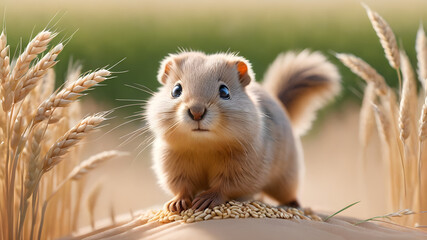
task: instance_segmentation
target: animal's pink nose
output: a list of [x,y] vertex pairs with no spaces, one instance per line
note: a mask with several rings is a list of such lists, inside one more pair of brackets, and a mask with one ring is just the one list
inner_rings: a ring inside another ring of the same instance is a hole
[[193,105],[195,106],[191,106],[188,110],[188,113],[191,118],[196,121],[201,121],[204,116],[206,112],[206,110],[204,106],[200,105]]

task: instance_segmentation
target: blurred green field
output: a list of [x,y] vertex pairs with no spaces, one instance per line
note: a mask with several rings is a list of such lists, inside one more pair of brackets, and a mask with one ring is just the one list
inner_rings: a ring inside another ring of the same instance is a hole
[[[322,51],[339,66],[343,77],[344,90],[339,101],[332,106],[339,107],[344,100],[359,100],[363,82],[346,69],[334,59],[332,52],[349,52],[358,55],[375,67],[392,85],[396,85],[396,75],[383,56],[383,51],[359,1],[348,0],[344,1],[333,0],[325,1],[304,0],[300,1],[280,1],[276,0],[260,1],[159,1],[115,0],[99,1],[56,1],[52,0],[36,2],[19,0],[2,3],[7,32],[12,54],[21,51],[14,48],[20,41],[25,45],[32,34],[48,26],[60,32],[56,39],[67,38],[77,31],[59,58],[61,62],[56,67],[58,79],[62,80],[70,59],[80,60],[86,70],[115,64],[122,59],[127,58],[112,70],[119,72],[126,71],[90,93],[98,100],[116,106],[128,103],[115,99],[146,99],[148,94],[124,85],[142,84],[151,89],[156,89],[158,84],[155,78],[159,61],[169,53],[176,52],[179,47],[204,51],[211,53],[221,51],[236,51],[250,60],[257,75],[257,80],[261,80],[268,66],[281,51],[309,49]],[[427,2],[421,0],[399,1],[383,1],[364,1],[382,15],[391,25],[399,40],[415,64],[414,41],[420,21],[427,25]],[[130,107],[123,110],[127,113],[136,111],[137,107]]]

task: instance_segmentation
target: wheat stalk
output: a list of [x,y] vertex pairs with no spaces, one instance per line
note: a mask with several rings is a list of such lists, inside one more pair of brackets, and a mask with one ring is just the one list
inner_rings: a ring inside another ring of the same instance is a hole
[[109,215],[110,214],[111,225],[114,226],[117,224],[115,217],[116,214],[115,213],[114,206],[111,202],[110,209]]
[[57,63],[56,59],[58,55],[63,49],[63,45],[60,43],[50,51],[26,73],[24,77],[20,81],[15,90],[14,97],[14,102],[16,103],[20,101],[25,98],[30,91],[35,88],[39,80],[43,78],[43,76],[47,73],[48,69],[53,67]]
[[362,146],[363,154],[365,154],[372,131],[374,127],[375,120],[374,113],[372,108],[372,104],[375,104],[376,95],[375,92],[375,86],[371,81],[366,86],[361,108],[359,122],[359,140]]
[[400,61],[399,50],[394,33],[389,25],[378,13],[371,10],[367,5],[363,4],[363,5],[366,10],[371,23],[377,35],[384,50],[386,58],[388,59],[389,63],[394,69],[398,70],[400,66]]
[[[395,146],[398,142],[394,141],[394,133],[395,125],[393,122],[393,118],[390,118],[390,112],[388,115],[383,106],[372,105],[375,113],[375,117],[379,134],[381,139],[382,145],[382,151],[383,157],[389,161],[390,171],[390,175],[395,177],[391,178],[390,186],[397,189],[401,189],[400,184],[403,184],[406,193],[406,177],[403,160],[400,151],[399,146]],[[394,207],[398,202],[400,191],[391,191],[392,196],[391,200]],[[399,177],[398,161],[397,159],[400,155],[400,162],[403,178],[401,183]],[[400,153],[396,154],[396,147],[399,152]],[[390,106],[386,106],[387,109],[390,109]]]
[[101,184],[98,184],[91,192],[89,195],[87,202],[88,210],[90,218],[90,222],[92,229],[95,229],[95,223],[94,212],[95,206],[99,196],[101,189]]
[[387,144],[390,149],[391,146],[392,133],[391,130],[391,125],[388,119],[383,110],[383,109],[380,108],[380,106],[374,105],[372,105],[373,108],[375,113],[377,124],[379,127],[379,131],[381,134],[383,142]]
[[43,160],[43,172],[47,172],[54,166],[60,162],[63,155],[67,153],[70,148],[75,145],[98,125],[105,120],[105,113],[100,113],[87,117],[80,122],[66,133],[59,139],[55,143],[49,150]]
[[360,77],[368,83],[371,82],[375,84],[377,91],[378,95],[384,95],[388,92],[388,87],[383,77],[373,68],[367,63],[361,59],[351,54],[338,53],[335,56],[354,73]]
[[57,94],[52,96],[41,104],[37,110],[36,114],[34,119],[36,123],[40,122],[50,117],[55,108],[68,106],[71,102],[75,100],[82,95],[82,92],[88,89],[96,84],[101,82],[107,79],[107,77],[111,75],[111,72],[102,68],[101,70],[96,71],[81,77],[73,83],[68,85]]
[[422,25],[420,25],[420,26],[417,33],[416,42],[416,49],[418,65],[418,76],[419,80],[424,88],[424,89],[427,93],[427,82],[426,84],[427,78],[427,38],[426,36]]
[[[416,154],[418,150],[418,142],[416,136],[416,118],[418,101],[417,97],[416,82],[416,77],[408,57],[404,51],[400,52],[401,60],[401,68],[403,76],[403,86],[400,104],[399,119],[399,124],[400,138],[404,147],[404,158],[407,171],[406,175],[409,176],[409,184],[412,186],[416,186],[417,182],[416,172],[418,167]],[[415,200],[418,193],[418,189],[414,187],[409,187],[409,193],[407,196],[408,207],[413,208],[417,208]]]

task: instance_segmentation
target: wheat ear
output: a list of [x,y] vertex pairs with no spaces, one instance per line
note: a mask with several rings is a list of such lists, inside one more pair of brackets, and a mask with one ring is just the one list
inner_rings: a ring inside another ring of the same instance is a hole
[[411,129],[412,118],[416,115],[415,114],[417,103],[416,94],[417,96],[416,87],[415,76],[409,60],[406,54],[402,51],[400,55],[401,59],[402,67],[401,65],[403,76],[403,83],[401,99],[400,104],[399,119],[399,123],[400,137],[402,141],[406,140],[409,136]]
[[419,80],[424,88],[424,89],[427,93],[427,82],[426,84],[427,78],[427,38],[422,25],[420,25],[420,26],[417,33],[416,42],[416,48],[418,67],[418,76]]
[[423,179],[426,177],[421,174],[423,163],[423,144],[424,142],[427,137],[427,96],[423,105],[419,122],[419,147],[418,168],[418,182],[420,194],[420,202],[422,202],[423,191],[421,190],[426,187],[422,185]]
[[3,83],[5,82],[10,69],[9,56],[9,46],[7,46],[7,40],[6,36],[3,31],[0,36],[0,82]]
[[360,77],[368,83],[370,82],[374,83],[376,88],[379,95],[384,95],[388,92],[388,87],[383,77],[373,68],[367,63],[361,59],[351,54],[339,53],[335,56],[354,73]]
[[372,217],[358,222],[353,225],[356,225],[370,221],[374,221],[377,219],[388,219],[398,217],[402,217],[404,216],[416,214],[416,213],[409,209],[405,209],[392,213],[381,216]]
[[363,5],[366,10],[371,23],[377,35],[384,50],[386,58],[388,59],[389,63],[394,69],[398,70],[400,66],[400,61],[399,50],[394,33],[389,25],[378,13],[371,10],[367,5],[363,4]]
[[127,155],[127,153],[114,150],[110,150],[112,151],[105,151],[95,155],[84,161],[78,166],[74,168],[74,169],[70,174],[70,179],[73,180],[78,180],[96,167],[100,164],[113,158],[114,158]]
[[24,51],[18,58],[15,65],[10,73],[7,78],[5,82],[3,91],[8,94],[4,96],[3,104],[3,108],[5,112],[9,111],[12,106],[13,101],[14,97],[13,93],[16,88],[22,77],[28,70],[31,63],[37,56],[39,54],[45,51],[47,48],[48,43],[52,40],[55,35],[48,31],[42,31],[33,39],[29,43]]
[[11,142],[11,149],[15,150],[17,147],[22,137],[21,135],[22,135],[24,129],[25,121],[23,117],[21,116],[17,116],[14,124],[13,127]]
[[423,105],[421,115],[419,122],[419,139],[420,141],[424,141],[427,137],[427,97],[425,98],[425,102]]
[[111,75],[110,71],[103,69],[93,72],[77,79],[74,83],[70,84],[63,89],[55,95],[53,95],[48,99],[41,104],[37,110],[34,120],[36,124],[50,117],[54,109],[58,107],[65,107],[69,105],[73,101],[82,95],[82,92],[88,89],[96,84],[101,82],[107,79],[107,77]]
[[0,71],[1,91],[2,95],[1,97],[3,110],[5,111],[10,109],[13,101],[13,93],[10,89],[12,88],[11,83],[7,78],[10,72],[9,46],[7,44],[7,40],[6,36],[3,31],[0,36]]
[[55,143],[49,150],[43,160],[43,172],[49,171],[50,169],[61,161],[61,157],[66,154],[71,147],[75,145],[98,125],[105,120],[104,115],[106,114],[102,113],[101,114],[97,114],[90,116],[86,118],[81,121],[67,132],[59,139]]
[[59,53],[63,50],[63,44],[59,44],[51,50],[36,64],[32,67],[20,81],[15,90],[14,97],[14,102],[16,103],[20,101],[25,98],[30,91],[35,88],[39,80],[41,80],[46,73],[47,73],[48,69],[52,67],[57,63],[56,59]]
[[35,36],[29,43],[23,53],[19,56],[13,69],[9,77],[12,82],[12,90],[14,90],[18,82],[21,78],[28,70],[31,63],[38,55],[46,50],[49,43],[56,35],[48,31],[42,31]]
[[27,163],[24,185],[25,187],[24,195],[24,199],[28,199],[34,191],[37,184],[42,173],[43,162],[40,160],[41,145],[43,138],[45,129],[40,126],[34,130],[30,139],[28,142],[29,155],[29,159]]

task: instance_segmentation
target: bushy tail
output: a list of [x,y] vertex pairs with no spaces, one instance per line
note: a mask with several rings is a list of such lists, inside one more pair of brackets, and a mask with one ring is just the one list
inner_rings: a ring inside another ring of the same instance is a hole
[[291,52],[280,54],[269,68],[264,78],[263,86],[281,101],[288,112],[294,131],[298,135],[302,135],[309,130],[315,117],[316,111],[337,95],[340,90],[340,76],[336,67],[327,60],[325,56],[318,52],[312,52],[305,50],[299,53]]

